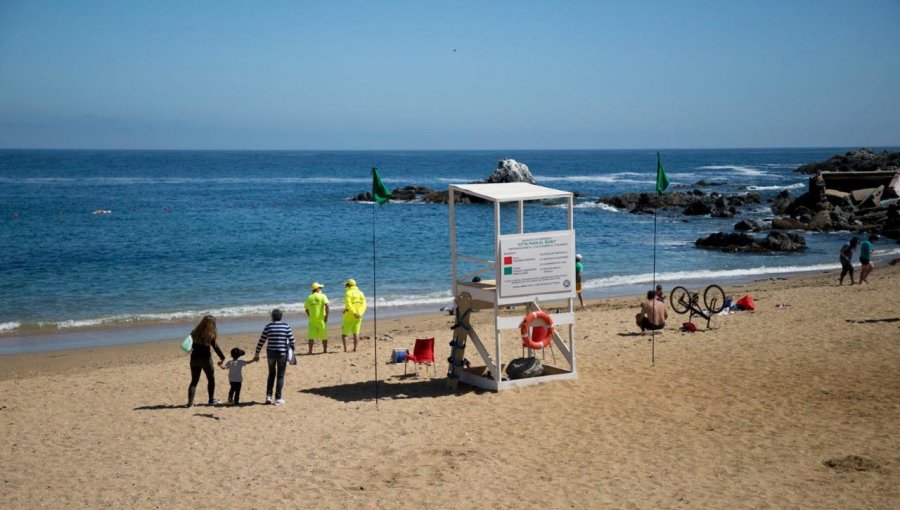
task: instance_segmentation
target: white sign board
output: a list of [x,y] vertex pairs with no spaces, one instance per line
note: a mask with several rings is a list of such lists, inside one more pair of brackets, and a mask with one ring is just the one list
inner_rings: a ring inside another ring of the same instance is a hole
[[500,237],[500,271],[499,298],[527,296],[551,295],[555,298],[575,298],[575,240],[574,231],[557,231],[536,233],[505,235]]

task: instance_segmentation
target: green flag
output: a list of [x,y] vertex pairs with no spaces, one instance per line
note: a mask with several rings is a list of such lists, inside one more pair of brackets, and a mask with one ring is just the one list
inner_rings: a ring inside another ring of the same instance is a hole
[[390,200],[391,194],[386,188],[377,172],[377,168],[372,167],[372,174],[373,179],[372,190],[372,195],[375,202],[379,204],[382,204]]
[[663,167],[661,163],[660,157],[657,151],[657,171],[656,186],[656,190],[658,194],[662,194],[669,184],[669,180]]

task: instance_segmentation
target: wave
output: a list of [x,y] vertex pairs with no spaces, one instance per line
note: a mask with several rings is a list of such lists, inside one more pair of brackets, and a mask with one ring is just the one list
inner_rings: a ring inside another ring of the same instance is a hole
[[776,190],[793,189],[806,188],[808,184],[802,183],[797,183],[793,184],[784,186],[780,185],[770,185],[766,186],[750,185],[746,186],[745,189],[751,191],[763,191]]
[[[574,208],[579,209],[596,209],[604,211],[617,213],[622,211],[608,204],[601,202],[597,202],[591,201],[589,202],[580,202],[574,205]],[[565,207],[565,204],[562,204],[562,207]]]
[[591,176],[582,175],[578,176],[543,176],[535,175],[535,180],[539,182],[580,182],[603,183],[617,183],[644,184],[655,183],[655,174],[653,178],[641,179],[628,178],[630,177],[650,177],[649,173],[623,172],[610,174]]
[[[221,318],[232,318],[265,317],[275,308],[279,308],[288,316],[304,317],[304,302],[294,302],[292,303],[273,303],[202,309],[195,309],[139,314],[124,314],[82,319],[71,319],[53,322],[39,322],[34,325],[39,329],[50,328],[63,330],[116,325],[193,320],[208,314]],[[406,294],[379,296],[377,302],[379,307],[394,308],[440,304],[449,304],[452,300],[450,290],[420,294]],[[12,331],[21,327],[19,322],[0,323],[0,332]],[[342,310],[344,306],[343,299],[333,299],[331,303],[332,310]]]
[[[841,268],[840,264],[815,264],[807,266],[777,266],[773,267],[763,266],[752,268],[721,270],[706,270],[680,271],[665,273],[657,273],[656,282],[682,282],[688,280],[707,280],[711,282],[720,281],[724,279],[781,274],[831,270]],[[611,287],[653,283],[653,273],[642,273],[631,275],[618,275],[585,281],[585,288],[592,288],[599,289]]]
[[17,329],[22,326],[20,322],[6,322],[4,323],[0,323],[0,333],[10,331]]
[[737,165],[705,165],[697,168],[701,170],[729,170],[740,175],[756,177],[767,176],[775,176],[775,175],[753,167]]

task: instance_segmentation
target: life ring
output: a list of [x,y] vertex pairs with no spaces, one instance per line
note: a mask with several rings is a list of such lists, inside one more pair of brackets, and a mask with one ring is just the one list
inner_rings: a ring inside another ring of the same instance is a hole
[[[552,337],[554,331],[552,319],[549,314],[543,311],[536,311],[528,314],[520,325],[521,338],[524,346],[534,350],[543,349],[551,345]],[[532,340],[530,332],[531,328],[531,323],[536,319],[540,319],[544,321],[549,329],[548,334],[540,341],[536,341]]]

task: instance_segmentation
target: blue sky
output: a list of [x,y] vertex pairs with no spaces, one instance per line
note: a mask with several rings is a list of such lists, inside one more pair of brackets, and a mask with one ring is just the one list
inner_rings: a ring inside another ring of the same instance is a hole
[[218,149],[529,149],[684,148],[803,146],[900,146],[900,3],[895,0],[846,2],[744,2],[464,1],[178,2],[0,0],[0,148]]

